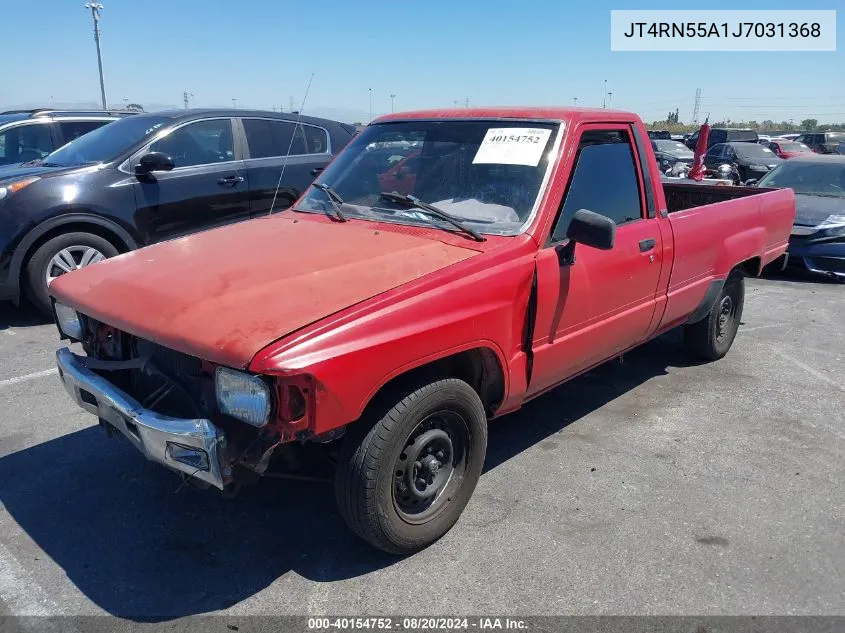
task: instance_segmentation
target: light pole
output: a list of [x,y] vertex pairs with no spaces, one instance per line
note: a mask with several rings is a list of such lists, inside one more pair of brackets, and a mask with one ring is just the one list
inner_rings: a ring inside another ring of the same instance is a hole
[[368,88],[369,98],[369,121],[372,121],[373,117],[372,104],[372,88]]
[[573,97],[574,101],[574,106],[577,107],[578,97]]
[[608,108],[612,108],[612,92],[609,92],[608,95]]
[[394,111],[394,102],[396,95],[397,94],[390,94],[391,104],[391,113],[395,112]]
[[232,98],[232,105],[233,109],[236,109],[236,98]]
[[602,107],[605,108],[607,107],[606,103],[607,99],[607,81],[605,78],[604,82],[604,86],[603,103]]
[[106,95],[104,85],[103,69],[102,64],[100,42],[99,17],[99,12],[103,9],[103,5],[97,2],[87,2],[84,7],[91,10],[94,26],[94,37],[96,45],[101,92],[102,108],[107,110]]

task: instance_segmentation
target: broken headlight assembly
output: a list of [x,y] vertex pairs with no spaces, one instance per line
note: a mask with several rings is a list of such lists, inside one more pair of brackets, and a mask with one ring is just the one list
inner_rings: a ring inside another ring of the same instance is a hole
[[79,313],[74,309],[57,301],[54,306],[56,321],[58,327],[62,334],[72,339],[79,341],[83,340],[84,331],[84,327]]
[[261,377],[224,367],[217,367],[215,374],[215,388],[217,404],[220,411],[225,414],[259,428],[268,422],[272,408],[271,389]]

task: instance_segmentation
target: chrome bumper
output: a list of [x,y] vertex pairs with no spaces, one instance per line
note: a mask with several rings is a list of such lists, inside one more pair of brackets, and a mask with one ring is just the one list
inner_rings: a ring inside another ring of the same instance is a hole
[[[222,490],[228,477],[228,468],[220,462],[225,450],[225,433],[206,419],[188,419],[165,416],[144,408],[135,400],[84,365],[82,359],[66,348],[57,350],[57,364],[60,377],[66,389],[80,407],[105,421],[119,431],[148,459],[208,483]],[[183,449],[205,452],[207,459],[190,464],[174,460],[170,452]]]

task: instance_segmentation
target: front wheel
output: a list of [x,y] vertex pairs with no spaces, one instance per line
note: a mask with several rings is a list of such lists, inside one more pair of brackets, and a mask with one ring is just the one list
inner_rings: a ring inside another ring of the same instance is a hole
[[733,343],[741,320],[744,302],[744,277],[740,271],[733,271],[727,278],[708,315],[699,322],[684,326],[684,341],[687,347],[695,354],[708,360],[718,360],[726,355]]
[[484,407],[477,393],[466,382],[450,378],[432,382],[400,397],[386,413],[352,427],[344,440],[336,474],[335,491],[340,513],[354,533],[377,548],[393,554],[408,554],[427,547],[449,531],[465,508],[481,474],[486,454],[487,422]]

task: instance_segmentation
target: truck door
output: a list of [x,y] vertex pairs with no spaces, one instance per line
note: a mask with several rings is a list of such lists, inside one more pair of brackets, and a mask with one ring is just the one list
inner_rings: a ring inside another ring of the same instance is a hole
[[[537,261],[537,303],[533,342],[534,360],[528,395],[537,393],[617,354],[646,338],[653,318],[662,263],[663,245],[658,218],[649,217],[644,184],[629,125],[585,125],[578,129],[578,146],[567,171],[570,176],[555,222]],[[573,214],[580,209],[587,209],[612,218],[617,224],[614,248],[605,251],[577,245],[574,264],[561,263],[560,253],[567,242],[566,230]]]

